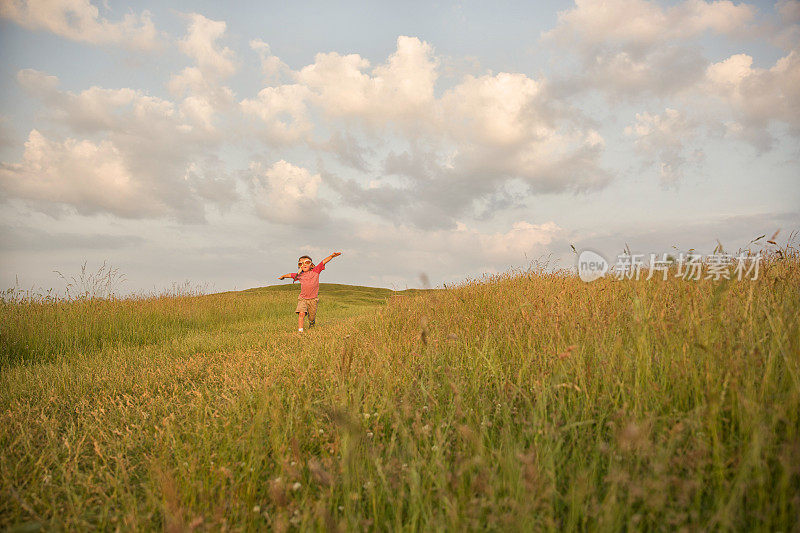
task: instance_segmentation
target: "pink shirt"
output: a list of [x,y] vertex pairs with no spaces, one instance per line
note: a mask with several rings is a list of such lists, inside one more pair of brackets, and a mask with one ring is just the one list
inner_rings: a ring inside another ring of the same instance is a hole
[[321,262],[311,270],[304,272],[291,274],[292,279],[296,281],[299,280],[301,284],[300,298],[305,299],[312,299],[318,297],[319,283],[319,275],[325,268],[325,264]]

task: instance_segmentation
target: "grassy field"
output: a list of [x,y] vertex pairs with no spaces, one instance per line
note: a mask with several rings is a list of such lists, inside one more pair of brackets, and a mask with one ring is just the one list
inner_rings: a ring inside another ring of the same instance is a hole
[[0,527],[21,529],[224,530],[292,529],[391,530],[719,529],[797,531],[800,499],[800,258],[772,255],[756,281],[620,281],[605,278],[587,285],[574,277],[538,269],[471,281],[454,288],[406,293],[322,284],[318,328],[298,335],[293,311],[297,285],[209,295],[110,301],[89,300],[3,303],[0,321]]

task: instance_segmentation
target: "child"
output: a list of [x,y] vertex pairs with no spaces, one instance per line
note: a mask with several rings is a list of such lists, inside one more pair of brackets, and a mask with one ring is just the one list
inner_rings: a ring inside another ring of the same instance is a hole
[[280,276],[278,279],[291,278],[295,281],[300,280],[301,284],[301,289],[296,310],[298,317],[298,332],[303,332],[304,320],[305,315],[308,314],[309,320],[309,327],[314,327],[318,301],[319,279],[319,275],[325,268],[325,264],[335,257],[341,255],[341,252],[335,252],[323,260],[320,264],[315,266],[309,256],[305,255],[300,257],[298,261],[298,272]]

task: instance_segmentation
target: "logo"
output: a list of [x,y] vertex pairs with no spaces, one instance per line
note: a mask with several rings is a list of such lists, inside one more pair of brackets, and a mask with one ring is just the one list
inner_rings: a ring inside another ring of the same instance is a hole
[[584,250],[579,254],[577,266],[580,279],[585,282],[590,282],[600,278],[609,272],[609,263],[602,255],[590,250]]

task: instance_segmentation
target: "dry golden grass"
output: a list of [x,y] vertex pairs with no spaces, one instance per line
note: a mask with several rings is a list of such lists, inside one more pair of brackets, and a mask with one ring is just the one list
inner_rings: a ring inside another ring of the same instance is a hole
[[[0,525],[81,529],[187,530],[386,529],[740,529],[792,530],[800,513],[800,258],[785,255],[768,258],[758,281],[620,281],[606,279],[587,284],[564,274],[535,270],[469,282],[455,288],[397,296],[322,289],[320,327],[303,335],[293,334],[292,292],[255,291],[157,302],[111,303],[99,315],[156,324],[177,314],[190,326],[164,328],[169,333],[141,342],[133,332],[124,343],[109,339],[99,348],[9,360],[0,374]],[[42,311],[4,310],[3,332],[8,331],[9,313],[32,317],[15,331],[38,331]],[[80,314],[77,323],[98,315]]]

